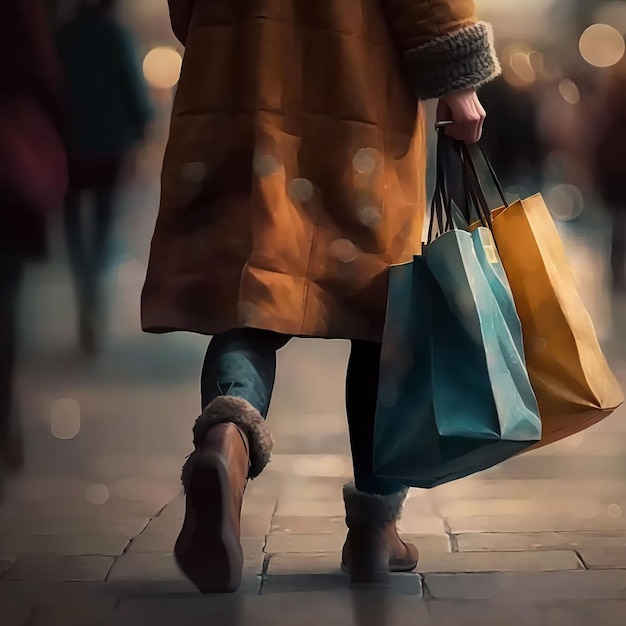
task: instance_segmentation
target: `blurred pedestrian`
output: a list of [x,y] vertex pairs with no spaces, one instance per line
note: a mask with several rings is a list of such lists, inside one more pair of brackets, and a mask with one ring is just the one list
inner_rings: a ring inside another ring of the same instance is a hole
[[[134,148],[144,137],[152,112],[148,91],[138,60],[136,45],[130,32],[116,17],[117,0],[83,0],[76,15],[60,27],[57,37],[58,47],[68,85],[68,116],[65,133],[69,162],[70,187],[66,202],[65,229],[71,267],[75,283],[79,316],[79,338],[82,349],[87,353],[93,353],[99,348],[103,326],[104,278],[109,258],[109,245],[115,217],[116,192],[126,163]],[[84,202],[87,192],[93,197],[93,210],[90,228],[86,228],[87,211]]]
[[61,121],[61,75],[46,14],[40,0],[5,0],[0,25],[0,173],[0,472],[20,469],[24,461],[22,432],[13,392],[17,337],[18,299],[25,265],[28,261],[44,259],[46,251],[45,213],[62,208],[67,182],[67,169],[64,151],[59,132]]
[[624,153],[626,142],[626,62],[623,62],[614,68],[609,81],[602,118],[598,123],[599,137],[593,162],[595,167],[595,182],[611,217],[612,226],[611,249],[611,260],[612,282],[615,291],[626,292],[626,160]]
[[406,486],[374,476],[372,455],[380,353],[386,305],[389,264],[409,261],[420,251],[425,209],[425,115],[420,100],[440,97],[438,118],[453,121],[446,131],[456,139],[474,142],[480,137],[485,113],[474,90],[499,73],[488,24],[476,22],[472,0],[354,0],[348,4],[284,0],[279,3],[251,3],[228,0],[169,0],[173,29],[186,48],[162,177],[162,197],[142,300],[142,326],[149,332],[189,331],[213,336],[205,358],[201,383],[203,412],[194,428],[195,450],[183,469],[187,515],[174,552],[182,569],[203,592],[234,591],[241,581],[240,513],[246,481],[259,475],[269,460],[273,440],[265,422],[276,374],[276,354],[293,336],[349,339],[352,343],[345,393],[356,483],[343,488],[349,532],[343,551],[343,567],[356,583],[386,582],[390,571],[411,571],[417,564],[417,548],[400,540],[395,525],[407,491]]
[[489,112],[489,119],[485,124],[483,145],[491,160],[498,164],[498,174],[503,185],[521,197],[541,192],[543,177],[544,150],[538,128],[538,109],[534,96],[529,87],[518,88],[509,84],[502,76],[481,89],[481,100]]

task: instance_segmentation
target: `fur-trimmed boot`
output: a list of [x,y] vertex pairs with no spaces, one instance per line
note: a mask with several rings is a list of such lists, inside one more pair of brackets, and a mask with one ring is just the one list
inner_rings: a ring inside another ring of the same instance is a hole
[[346,512],[346,523],[349,530],[342,554],[342,569],[350,574],[352,584],[361,585],[389,585],[389,572],[409,572],[416,568],[419,556],[417,548],[413,545],[403,542],[398,535],[396,526],[408,490],[385,496],[359,492],[353,484],[346,484],[343,489],[343,493]]
[[182,480],[186,496],[185,520],[175,546],[175,556],[181,570],[203,593],[222,593],[236,591],[241,583],[243,556],[240,540],[240,518],[244,491],[248,479],[257,477],[269,461],[273,443],[270,431],[260,413],[246,400],[230,396],[221,396],[209,404],[194,425],[194,450],[183,468]]

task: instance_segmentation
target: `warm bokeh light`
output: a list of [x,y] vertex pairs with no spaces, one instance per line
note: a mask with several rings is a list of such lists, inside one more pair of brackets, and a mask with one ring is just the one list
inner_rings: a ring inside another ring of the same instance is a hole
[[564,79],[559,85],[559,91],[566,102],[573,105],[577,104],[580,100],[580,93],[578,88],[572,80],[568,79]]
[[609,67],[614,65],[619,62],[624,55],[626,47],[623,37],[617,29],[612,26],[605,24],[594,24],[586,29],[581,36],[579,42],[579,47],[580,53],[585,61],[591,65],[597,67]]
[[[530,57],[534,52],[527,47],[522,45],[510,45],[505,48],[502,53],[502,58],[503,74],[506,81],[514,87],[524,87],[533,84],[537,79],[537,74]],[[534,58],[536,65],[538,59]]]
[[171,89],[176,85],[179,79],[182,65],[182,56],[175,48],[161,46],[154,48],[148,52],[144,59],[143,66],[144,75],[148,83],[153,87],[159,89]]
[[557,184],[546,194],[546,200],[549,208],[554,218],[563,221],[569,221],[578,218],[584,209],[584,198],[580,190],[572,184]]

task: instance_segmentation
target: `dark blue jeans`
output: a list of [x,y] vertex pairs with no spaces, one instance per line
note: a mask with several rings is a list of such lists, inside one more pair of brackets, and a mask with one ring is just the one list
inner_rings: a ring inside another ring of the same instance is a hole
[[[276,353],[290,341],[291,337],[264,330],[252,329],[236,329],[215,336],[208,347],[202,371],[201,390],[203,408],[220,395],[229,395],[243,398],[249,402],[266,418],[275,381],[276,371]],[[376,477],[373,471],[373,441],[381,344],[363,341],[352,341],[352,348],[347,370],[346,385],[346,406],[356,488],[363,492],[387,495],[401,490],[403,486],[394,482]]]

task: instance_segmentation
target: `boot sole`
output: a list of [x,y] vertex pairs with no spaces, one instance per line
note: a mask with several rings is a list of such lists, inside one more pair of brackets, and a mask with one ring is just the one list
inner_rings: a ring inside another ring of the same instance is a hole
[[231,593],[237,590],[241,583],[243,559],[241,546],[238,538],[228,522],[229,497],[231,489],[226,461],[221,455],[214,453],[199,454],[194,460],[187,491],[185,517],[181,531],[175,545],[174,554],[179,567],[186,576],[193,582],[202,593]]

